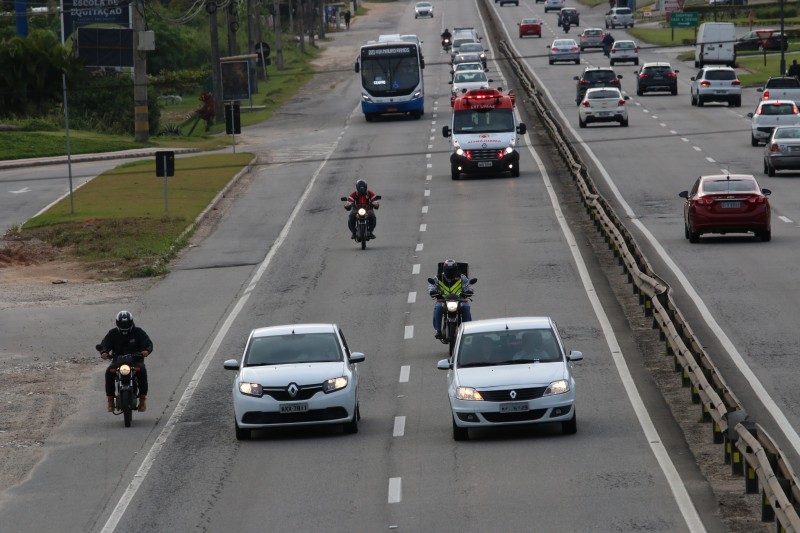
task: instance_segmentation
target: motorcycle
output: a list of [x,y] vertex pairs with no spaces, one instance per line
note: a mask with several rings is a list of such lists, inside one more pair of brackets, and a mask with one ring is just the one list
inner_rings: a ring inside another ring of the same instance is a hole
[[[118,354],[110,353],[112,367],[107,370],[115,374],[114,416],[122,413],[125,427],[131,427],[132,412],[138,409],[138,383],[137,374],[140,368],[136,365],[144,360],[141,351],[127,354]],[[98,344],[95,349],[102,352],[102,346]]]
[[564,21],[562,23],[562,27],[564,31],[564,33],[568,33],[570,28],[570,24],[569,19],[568,21],[566,17],[564,17]]
[[442,47],[445,52],[450,52],[452,46],[451,41],[451,40],[446,38],[442,40]]
[[[370,239],[368,225],[368,210],[364,207],[358,207],[356,214],[356,242],[361,244],[361,248],[362,250],[366,249],[366,242]],[[381,200],[381,195],[376,195],[369,201],[372,208],[371,202]],[[348,201],[348,197],[341,197],[341,201]]]
[[[471,295],[463,293],[459,294],[449,294],[445,295],[437,294],[433,296],[437,303],[442,302],[444,306],[442,317],[442,322],[440,327],[441,335],[440,341],[444,344],[449,344],[449,354],[452,358],[456,337],[460,326],[463,321],[463,316],[462,305],[472,299]],[[428,282],[435,285],[438,281],[434,278],[428,278]],[[470,284],[474,284],[478,281],[476,277],[469,280]]]

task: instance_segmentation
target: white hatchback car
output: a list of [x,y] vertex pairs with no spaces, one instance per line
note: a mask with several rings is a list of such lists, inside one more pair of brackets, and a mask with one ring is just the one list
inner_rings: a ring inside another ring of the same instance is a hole
[[633,62],[634,65],[639,65],[639,59],[638,46],[633,40],[619,40],[614,42],[609,53],[610,65],[612,66],[620,62]]
[[545,0],[544,11],[546,13],[551,10],[559,12],[565,5],[565,0]]
[[329,424],[341,424],[345,433],[357,433],[360,415],[358,397],[358,364],[365,360],[365,354],[358,352],[351,352],[340,329],[334,324],[299,324],[258,328],[251,332],[245,346],[241,363],[234,359],[224,361],[224,369],[237,371],[232,390],[236,439],[249,440],[252,430],[272,427]]
[[488,79],[486,73],[482,70],[471,70],[465,71],[455,72],[452,83],[452,95],[457,96],[469,89],[473,89],[488,88],[493,81],[492,79]]
[[583,359],[582,353],[577,351],[566,352],[555,322],[550,317],[518,317],[464,322],[460,329],[452,359],[438,361],[437,368],[447,371],[448,395],[451,408],[453,436],[454,440],[468,440],[468,428],[491,427],[548,423],[560,423],[563,433],[571,434],[577,432],[577,420],[575,408],[575,382],[571,370],[571,362]]
[[760,143],[767,143],[774,129],[779,126],[800,126],[800,113],[797,106],[793,100],[773,100],[765,101],[761,100],[755,111],[747,115],[751,120],[751,145],[756,147]]
[[421,17],[428,17],[433,18],[434,14],[433,5],[429,2],[417,2],[415,5],[415,19]]
[[579,118],[579,126],[584,129],[590,122],[617,122],[624,127],[628,127],[628,112],[625,104],[629,97],[621,93],[620,89],[612,87],[600,87],[596,88],[591,88],[587,90],[578,108]]
[[727,102],[729,106],[741,107],[742,90],[741,83],[734,68],[726,66],[705,66],[695,76],[691,78],[692,84],[690,88],[691,96],[691,105],[703,106],[706,102]]

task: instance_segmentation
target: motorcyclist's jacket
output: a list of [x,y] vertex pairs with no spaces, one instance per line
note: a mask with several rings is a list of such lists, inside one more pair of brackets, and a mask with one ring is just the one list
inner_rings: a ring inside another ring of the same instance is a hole
[[442,40],[447,39],[449,40],[452,37],[450,32],[443,32],[441,35]]
[[349,211],[353,208],[353,206],[366,208],[368,212],[372,212],[373,208],[378,209],[380,204],[374,203],[375,193],[369,189],[367,194],[360,194],[356,191],[354,191],[347,197],[347,201],[344,208]]
[[153,343],[145,331],[141,328],[134,326],[128,334],[124,335],[116,328],[111,328],[101,342],[101,352],[111,352],[117,355],[145,351],[152,353],[153,349]]
[[434,284],[429,284],[428,290],[430,294],[441,294],[443,297],[451,294],[459,295],[463,293],[470,295],[473,294],[473,288],[466,276],[462,275],[454,281],[446,280],[444,275],[440,275],[435,278],[438,281]]

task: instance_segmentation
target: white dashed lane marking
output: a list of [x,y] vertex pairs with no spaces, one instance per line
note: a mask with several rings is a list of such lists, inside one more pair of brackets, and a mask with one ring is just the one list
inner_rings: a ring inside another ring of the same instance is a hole
[[389,478],[388,497],[388,503],[399,503],[401,500],[401,477]]
[[404,335],[404,339],[412,339],[414,335],[414,326],[412,325],[406,325],[405,328]]
[[412,304],[416,302],[416,295],[417,295],[416,291],[411,291],[413,292],[409,292],[408,295],[407,303]]
[[410,365],[402,365],[401,368],[399,380],[400,383],[406,383],[409,381],[410,375]]
[[422,251],[423,251],[424,245],[423,243],[418,243],[416,246],[415,251],[419,252]]
[[419,264],[414,264],[412,267],[412,275],[419,274],[421,265]]
[[427,225],[425,224],[420,224],[420,232],[425,232],[427,227]]
[[405,416],[396,416],[394,422],[393,437],[400,437],[404,435],[405,423]]
[[783,216],[781,216],[777,217],[786,223],[792,224],[793,222],[793,220],[792,220],[787,217]]
[[691,147],[695,150],[699,152],[703,150],[701,148],[697,146],[695,146]]

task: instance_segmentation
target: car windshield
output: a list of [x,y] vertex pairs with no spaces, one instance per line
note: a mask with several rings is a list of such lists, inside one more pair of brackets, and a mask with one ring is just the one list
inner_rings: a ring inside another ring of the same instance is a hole
[[478,70],[483,71],[483,67],[481,63],[461,63],[456,66],[456,71],[461,71]]
[[736,75],[735,71],[731,70],[710,70],[705,73],[705,80],[719,80],[723,81],[732,80],[736,79]]
[[467,71],[465,72],[460,72],[455,75],[454,83],[464,83],[483,82],[487,81],[487,77],[483,71]]
[[621,98],[620,92],[616,90],[612,90],[604,90],[590,91],[586,94],[588,99],[617,99]]
[[775,130],[774,138],[779,139],[800,139],[800,128],[779,128]]
[[619,41],[615,43],[614,44],[614,48],[621,49],[630,49],[635,48],[635,44],[633,42],[629,41]]
[[653,66],[651,67],[646,67],[642,70],[648,74],[668,74],[672,72],[671,66]]
[[431,3],[421,2],[416,4],[416,7],[423,8],[427,8],[431,7]]
[[584,80],[589,81],[607,81],[616,79],[616,77],[612,71],[598,70],[596,71],[589,71],[584,73]]
[[550,363],[564,361],[554,332],[550,329],[532,329],[526,330],[474,333],[464,335],[461,340],[457,357],[457,363],[459,368],[487,366],[534,363]]
[[584,31],[584,35],[589,36],[601,36],[602,34],[602,30],[597,29],[599,30],[586,30]]
[[561,13],[564,14],[572,15],[576,13],[577,11],[573,8],[562,8]]
[[522,22],[522,24],[538,24],[538,20],[536,19],[524,19]]
[[511,109],[476,109],[472,110],[459,110],[454,113],[453,124],[453,132],[456,134],[469,134],[503,132],[513,132],[515,129],[514,117]]
[[769,80],[769,88],[797,88],[800,84],[796,78],[781,78]]
[[460,52],[482,52],[483,50],[482,46],[478,43],[466,43],[461,45],[459,49]]
[[771,102],[767,103],[762,103],[760,106],[760,115],[791,115],[795,114],[795,108],[794,104],[784,103],[774,103]]
[[244,367],[256,366],[324,362],[334,362],[342,360],[342,356],[336,336],[331,333],[319,333],[315,334],[299,334],[277,335],[251,338],[244,361]]
[[631,14],[631,10],[627,8],[621,8],[616,10],[616,15],[629,15]]
[[703,191],[707,193],[732,192],[758,192],[758,187],[755,181],[750,179],[726,179],[722,178],[715,180],[707,180],[703,182]]

